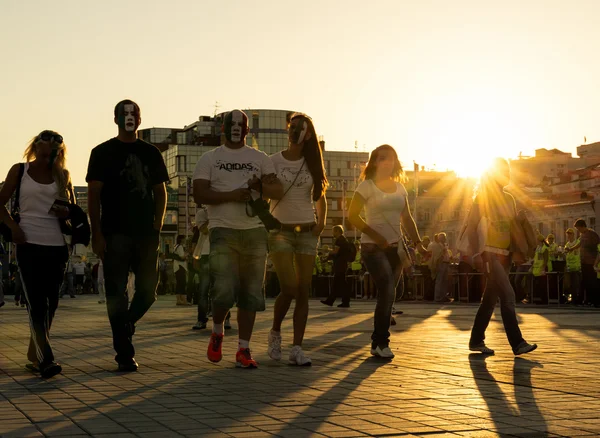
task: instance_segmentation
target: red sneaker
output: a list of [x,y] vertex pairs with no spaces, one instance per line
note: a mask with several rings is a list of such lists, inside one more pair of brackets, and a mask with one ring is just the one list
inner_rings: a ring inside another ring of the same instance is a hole
[[222,357],[222,350],[223,334],[212,333],[210,339],[207,352],[207,356],[210,361],[215,363],[221,361]]
[[236,355],[236,367],[245,368],[257,368],[258,366],[257,362],[252,359],[251,353],[249,348],[240,348]]

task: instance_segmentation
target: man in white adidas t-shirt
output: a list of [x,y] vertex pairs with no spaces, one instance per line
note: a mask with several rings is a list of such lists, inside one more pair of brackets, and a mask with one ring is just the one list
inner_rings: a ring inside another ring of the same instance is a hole
[[194,197],[196,204],[206,204],[209,218],[210,248],[209,263],[212,283],[211,290],[213,309],[213,329],[207,353],[209,360],[217,363],[222,357],[222,346],[225,317],[237,300],[239,332],[239,347],[236,356],[236,367],[254,368],[258,365],[251,357],[249,342],[252,334],[256,312],[265,310],[263,287],[267,249],[267,232],[259,218],[251,216],[251,209],[247,202],[258,196],[261,183],[264,197],[279,200],[283,195],[283,186],[276,176],[274,166],[267,155],[245,145],[245,138],[248,132],[248,118],[242,111],[233,110],[224,117],[223,129],[226,139],[225,144],[203,155],[198,162],[194,174]]

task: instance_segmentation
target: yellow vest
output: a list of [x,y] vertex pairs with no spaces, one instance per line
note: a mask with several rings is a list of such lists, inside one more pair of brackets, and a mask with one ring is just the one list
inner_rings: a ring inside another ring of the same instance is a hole
[[[580,272],[581,270],[580,250],[576,248],[576,250],[566,253],[566,266],[568,272]],[[571,248],[575,246],[580,243],[579,239],[572,242],[567,242],[565,245],[565,249]]]
[[[489,208],[484,209],[483,213],[487,218],[487,232],[485,246],[505,250],[509,250],[511,242],[511,231],[510,224],[515,215],[515,202],[513,196],[505,192],[503,202],[496,202],[493,200],[489,200]],[[493,208],[496,204],[498,208]]]
[[[536,248],[533,266],[532,268],[533,272],[533,275],[537,277],[542,275],[542,273],[544,266],[544,260],[543,256],[545,252],[548,252],[548,247],[542,244]],[[552,272],[552,264],[550,260],[548,260],[548,264],[546,272]]]
[[354,271],[359,271],[362,269],[361,258],[361,252],[359,251],[357,251],[355,259],[352,263],[351,266],[351,270]]

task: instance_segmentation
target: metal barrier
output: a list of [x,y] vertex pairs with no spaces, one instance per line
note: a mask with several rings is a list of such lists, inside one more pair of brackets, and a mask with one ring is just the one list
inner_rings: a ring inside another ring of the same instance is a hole
[[[468,273],[454,272],[450,273],[449,291],[451,296],[455,297],[457,302],[470,302],[472,289],[471,282],[472,278],[480,278],[485,274],[477,272]],[[561,305],[561,282],[564,276],[563,272],[548,272],[545,277],[546,297],[548,305]],[[509,272],[509,277],[514,291],[516,282],[517,281],[521,282],[525,277],[526,281],[525,293],[530,297],[530,304],[536,304],[537,297],[534,292],[534,277],[532,272]],[[412,285],[415,299],[422,302],[425,298],[425,278],[422,273],[417,272],[409,275],[409,281]],[[367,273],[363,274],[351,274],[346,276],[347,285],[353,289],[355,299],[361,299],[364,294],[364,285],[365,275],[370,275]],[[333,275],[321,275],[316,278],[327,280],[327,295],[331,292],[333,281]],[[484,283],[480,288],[483,294]]]

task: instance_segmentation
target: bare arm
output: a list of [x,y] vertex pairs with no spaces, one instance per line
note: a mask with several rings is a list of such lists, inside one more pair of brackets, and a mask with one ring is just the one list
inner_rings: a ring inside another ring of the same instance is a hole
[[323,194],[316,203],[317,225],[313,229],[313,235],[319,236],[322,232],[324,228],[327,214],[327,205],[326,196]]
[[247,189],[238,189],[228,192],[219,192],[215,191],[210,188],[210,181],[201,179],[196,179],[193,183],[193,194],[194,200],[197,204],[214,205],[231,202],[244,202],[251,199],[250,191]]
[[166,212],[167,195],[165,183],[161,183],[153,186],[153,191],[155,203],[154,226],[155,230],[160,231],[162,227],[164,220],[165,210]]
[[260,181],[262,184],[263,196],[270,199],[277,200],[281,199],[284,195],[283,183],[277,178],[276,174],[268,174],[263,176],[260,180],[255,176],[249,180],[248,185],[249,188],[256,191],[260,191]]
[[350,223],[363,233],[367,235],[380,246],[385,247],[388,245],[387,240],[379,233],[371,228],[363,219],[360,215],[360,213],[364,205],[365,200],[360,194],[355,192],[350,205],[348,216]]

